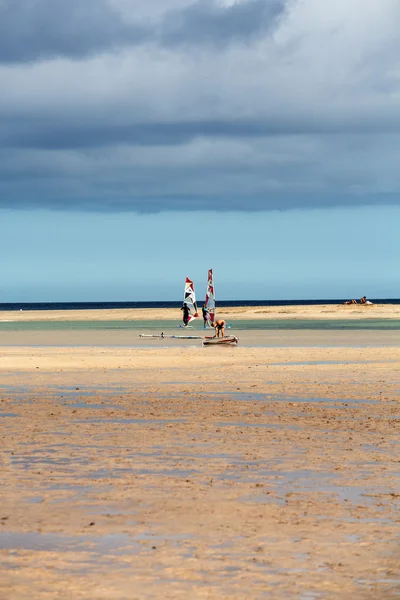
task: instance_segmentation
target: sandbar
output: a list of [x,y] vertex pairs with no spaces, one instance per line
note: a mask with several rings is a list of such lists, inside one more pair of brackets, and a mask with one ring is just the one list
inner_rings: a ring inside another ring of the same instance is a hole
[[[218,306],[218,316],[228,319],[243,319],[247,320],[268,319],[292,319],[296,318],[323,319],[400,319],[400,304],[381,304],[377,303],[372,305],[351,305],[335,304],[284,306],[246,306],[230,307]],[[73,310],[46,310],[0,311],[0,321],[41,321],[110,320],[170,320],[181,321],[180,305],[176,309],[172,308],[161,309],[155,308]]]

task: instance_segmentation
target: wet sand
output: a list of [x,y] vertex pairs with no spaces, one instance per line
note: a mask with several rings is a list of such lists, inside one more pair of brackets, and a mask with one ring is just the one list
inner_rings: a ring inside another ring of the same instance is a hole
[[[399,546],[400,450],[399,439],[400,347],[388,344],[394,332],[368,332],[359,348],[351,347],[352,332],[322,332],[318,344],[309,337],[307,347],[296,347],[296,332],[291,332],[293,344],[271,347],[203,348],[197,344],[159,347],[50,347],[38,336],[38,346],[1,346],[0,351],[0,439],[1,443],[0,502],[0,598],[6,600],[44,599],[121,600],[164,598],[223,599],[380,599],[400,597]],[[336,347],[328,342],[331,333],[341,334]]]
[[[1,347],[14,346],[18,347],[27,346],[46,347],[92,347],[117,348],[121,347],[138,349],[185,348],[202,348],[202,339],[187,340],[183,339],[155,338],[141,338],[139,332],[151,334],[160,333],[153,330],[142,329],[134,330],[71,330],[5,331],[0,331],[0,371],[2,363],[1,354],[5,357],[10,355],[10,350],[1,352]],[[362,329],[349,331],[343,330],[245,330],[228,329],[226,333],[233,334],[239,338],[239,347],[276,347],[281,348],[304,347],[393,347],[400,346],[400,330],[372,330]],[[209,330],[190,330],[190,335],[202,336],[214,334]],[[186,332],[175,329],[166,332],[181,335]]]

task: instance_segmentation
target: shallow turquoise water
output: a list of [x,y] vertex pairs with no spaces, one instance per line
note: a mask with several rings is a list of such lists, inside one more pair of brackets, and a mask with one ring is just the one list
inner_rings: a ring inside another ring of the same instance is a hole
[[[180,327],[179,322],[172,320],[134,320],[112,321],[91,321],[49,321],[10,322],[4,321],[0,322],[0,331],[41,331],[96,330],[100,331],[111,330],[153,330],[158,333],[162,331],[178,335],[190,335],[199,332],[203,333],[211,330],[204,330],[200,322],[187,329]],[[235,320],[228,324],[234,331],[247,330],[400,330],[400,319],[329,320],[323,319],[299,319],[275,320],[269,319],[267,320]]]

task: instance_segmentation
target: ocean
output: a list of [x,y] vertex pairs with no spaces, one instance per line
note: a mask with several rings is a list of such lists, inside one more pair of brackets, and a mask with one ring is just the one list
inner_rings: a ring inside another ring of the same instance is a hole
[[[0,303],[0,311],[31,310],[29,311],[74,310],[115,309],[124,309],[165,308],[180,308],[182,301],[142,301],[138,302],[126,301],[119,302],[55,302],[13,303]],[[347,299],[332,299],[274,300],[218,300],[219,306],[229,307],[246,306],[294,306],[298,305],[341,304]],[[400,299],[373,299],[369,298],[372,302],[382,304],[400,304]]]

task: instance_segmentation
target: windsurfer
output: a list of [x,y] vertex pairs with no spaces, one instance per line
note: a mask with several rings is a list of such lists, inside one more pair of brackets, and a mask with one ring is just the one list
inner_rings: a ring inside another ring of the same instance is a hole
[[221,320],[218,320],[213,323],[213,327],[215,328],[215,332],[216,332],[214,337],[220,337],[220,333],[222,338],[223,336],[224,338],[225,330],[225,320],[219,319]]
[[184,302],[182,307],[181,308],[182,312],[183,310],[183,322],[185,327],[188,325],[189,321],[190,310],[187,304]]

